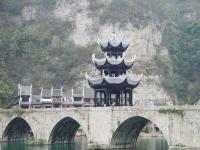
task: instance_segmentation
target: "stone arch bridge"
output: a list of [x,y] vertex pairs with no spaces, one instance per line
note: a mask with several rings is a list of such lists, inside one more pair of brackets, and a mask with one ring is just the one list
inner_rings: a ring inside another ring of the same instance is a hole
[[89,148],[101,147],[102,148],[129,148],[135,146],[138,136],[144,126],[150,121],[158,127],[163,134],[170,147],[180,145],[187,147],[187,149],[191,148],[200,148],[200,107],[196,106],[151,107],[147,108],[131,107],[128,106],[124,107],[107,107],[85,108],[67,108],[51,109],[17,110],[0,110],[0,141],[9,141],[21,139],[22,140],[29,135],[33,136],[36,141],[42,139],[45,144],[49,144],[59,142],[68,142],[72,141],[78,128],[82,129],[86,133]]

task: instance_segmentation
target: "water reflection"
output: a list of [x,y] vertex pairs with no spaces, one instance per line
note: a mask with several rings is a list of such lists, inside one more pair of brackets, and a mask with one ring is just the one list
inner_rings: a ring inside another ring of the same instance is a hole
[[142,137],[138,139],[137,144],[137,150],[168,150],[168,146],[167,141],[163,138],[158,137],[154,137],[150,139],[151,138],[148,138]]
[[85,139],[77,140],[73,143],[69,144],[57,144],[51,145],[35,146],[28,146],[22,142],[5,142],[1,143],[0,150],[87,150],[87,140],[84,138]]
[[[59,144],[54,145],[36,146],[28,146],[22,143],[23,142],[13,143],[1,143],[1,148],[0,150],[87,150],[87,143],[85,140],[76,141],[76,142],[72,144],[59,145]],[[137,150],[167,150],[168,148],[166,140],[163,138],[139,138],[137,144]]]

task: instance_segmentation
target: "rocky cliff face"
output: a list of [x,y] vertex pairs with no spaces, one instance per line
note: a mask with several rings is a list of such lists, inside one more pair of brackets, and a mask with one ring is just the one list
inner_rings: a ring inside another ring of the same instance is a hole
[[[156,55],[158,55],[158,49],[161,57],[167,57],[168,53],[166,48],[162,44],[162,36],[163,30],[165,26],[164,23],[154,16],[153,19],[149,19],[143,24],[138,23],[136,26],[133,22],[134,18],[133,16],[121,16],[124,17],[128,17],[125,21],[121,18],[120,14],[116,14],[116,12],[108,11],[104,11],[109,8],[111,4],[114,0],[104,0],[100,1],[94,0],[80,0],[82,1],[74,0],[57,0],[48,5],[49,7],[46,12],[40,9],[43,9],[37,5],[27,5],[22,9],[21,16],[23,20],[28,21],[35,20],[41,16],[44,15],[50,19],[55,20],[57,22],[64,22],[71,25],[72,28],[66,33],[69,39],[75,43],[78,47],[83,47],[83,51],[90,45],[96,42],[97,38],[109,38],[109,37],[115,29],[117,36],[130,41],[130,45],[127,51],[129,57],[130,56],[137,55],[137,61],[136,65],[133,69],[133,73],[140,74],[138,73],[144,72],[144,77],[138,88],[134,90],[134,98],[141,100],[147,99],[158,100],[171,100],[175,98],[170,96],[163,88],[160,79],[160,75],[154,60]],[[103,20],[106,22],[102,22],[103,14],[105,17],[105,13],[109,13],[116,16],[116,18],[109,18]],[[87,68],[81,68],[81,75],[83,79],[85,70],[90,70],[91,66],[90,64]],[[76,83],[76,85],[80,85],[80,83],[87,84],[86,80],[81,80]],[[57,44],[56,35],[53,39],[53,45]],[[120,13],[124,11],[132,11],[125,8]],[[96,47],[95,52],[100,51],[100,49]]]

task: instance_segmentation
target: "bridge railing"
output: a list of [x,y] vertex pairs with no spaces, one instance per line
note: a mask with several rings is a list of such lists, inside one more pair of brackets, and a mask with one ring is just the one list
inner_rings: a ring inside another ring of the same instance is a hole
[[[42,102],[36,103],[29,103],[30,107],[25,107],[28,108],[33,108],[31,109],[39,108],[61,108],[78,107],[94,107],[94,104],[93,99],[90,99],[90,102],[86,101],[60,101],[57,103],[51,102],[53,103],[48,103],[48,106],[46,107],[46,103],[40,103]],[[174,105],[173,102],[167,99],[138,99],[134,99],[132,108],[133,107],[146,107],[163,106],[172,106]],[[116,106],[111,106],[114,107]],[[23,106],[22,108],[24,108]]]

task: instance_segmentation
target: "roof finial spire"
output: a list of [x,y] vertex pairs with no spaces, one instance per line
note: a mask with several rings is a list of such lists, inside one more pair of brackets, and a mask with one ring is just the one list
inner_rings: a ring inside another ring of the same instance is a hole
[[115,26],[112,34],[112,39],[115,40],[116,38],[116,31]]
[[115,34],[116,33],[116,29],[114,27],[113,34]]

